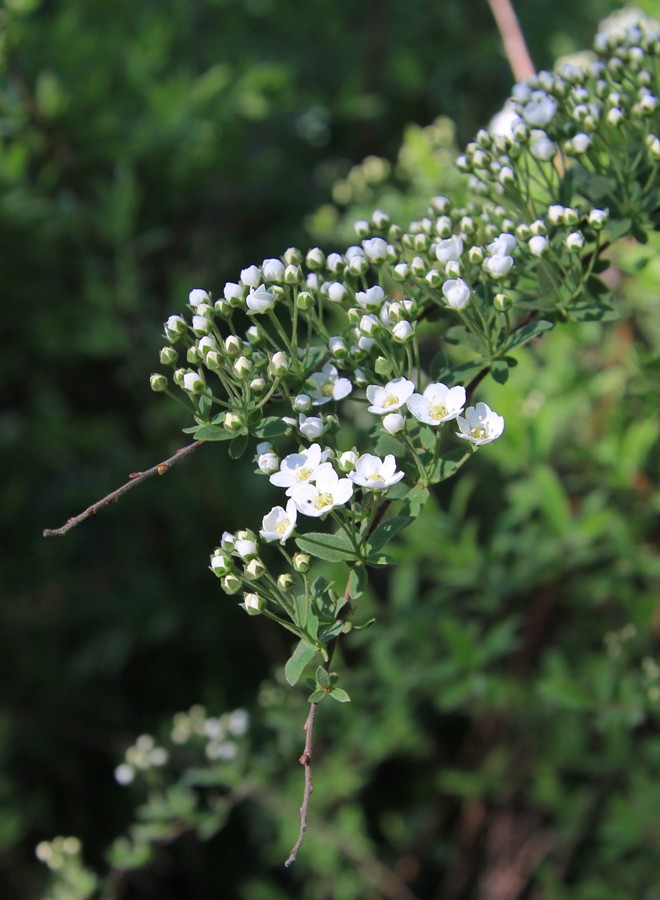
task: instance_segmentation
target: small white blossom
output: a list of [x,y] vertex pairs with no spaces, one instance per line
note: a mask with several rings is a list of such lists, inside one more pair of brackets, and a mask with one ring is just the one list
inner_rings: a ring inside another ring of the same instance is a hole
[[449,306],[454,309],[464,309],[467,305],[469,301],[471,293],[469,286],[464,279],[459,278],[449,280],[444,283],[442,289],[443,294]]
[[548,251],[548,241],[546,237],[541,235],[534,235],[528,242],[528,246],[531,254],[536,257],[539,257]]
[[296,486],[291,489],[290,494],[297,507],[298,512],[311,517],[319,517],[332,509],[345,504],[351,497],[353,493],[353,483],[347,478],[340,478],[329,463],[324,463],[316,470],[314,483],[308,482]]
[[242,301],[244,294],[245,286],[235,283],[229,282],[225,284],[223,291],[223,295],[226,301],[231,303],[232,300],[237,301]]
[[312,400],[310,396],[306,394],[302,393],[296,396],[293,401],[293,407],[296,412],[307,412],[311,408],[312,404]]
[[484,259],[483,268],[494,278],[500,278],[505,277],[514,265],[514,259],[509,255],[496,255]]
[[209,294],[205,291],[200,289],[192,289],[189,294],[189,299],[188,301],[191,306],[196,307],[202,303],[206,303],[210,302]]
[[210,320],[204,316],[198,315],[194,315],[192,318],[192,327],[195,334],[200,337],[208,333],[211,329],[212,324]]
[[363,454],[358,459],[355,470],[349,473],[349,479],[359,486],[372,490],[383,490],[399,482],[406,474],[402,471],[396,471],[397,460],[392,454],[387,455],[384,460],[372,454]]
[[356,292],[356,302],[365,309],[380,309],[381,306],[385,298],[385,294],[383,290],[379,285],[375,285],[366,291]]
[[442,383],[431,383],[422,394],[414,394],[407,400],[407,407],[414,417],[425,424],[437,425],[456,418],[463,410],[466,400],[466,389],[462,386],[457,386],[450,388]]
[[345,451],[338,457],[337,463],[340,470],[345,473],[354,470],[358,457],[358,453],[354,450],[349,451]]
[[200,375],[196,372],[186,372],[183,377],[183,389],[192,394],[197,394],[202,392],[204,388],[204,382]]
[[257,314],[265,312],[272,307],[275,302],[275,298],[272,292],[268,291],[263,283],[251,289],[248,294],[246,300],[246,305],[250,311]]
[[370,404],[368,411],[377,415],[384,415],[398,410],[408,399],[414,391],[414,382],[401,377],[389,381],[384,387],[376,385],[369,385],[365,391]]
[[405,423],[404,416],[399,413],[389,413],[383,417],[382,423],[385,430],[391,434],[395,434],[402,430]]
[[[276,486],[289,489],[296,485],[312,480],[315,476],[316,471],[329,455],[329,451],[323,451],[320,445],[315,443],[305,450],[298,453],[288,455],[281,462],[279,472],[272,474],[268,480]],[[286,494],[290,496],[290,492],[288,489]]]
[[436,244],[435,252],[437,260],[442,264],[446,265],[450,260],[459,261],[463,250],[463,241],[460,236],[454,235],[444,240],[440,241]]
[[271,449],[259,453],[257,460],[257,464],[260,471],[265,474],[269,475],[279,471],[280,460],[277,454]]
[[584,235],[580,232],[572,232],[566,237],[565,244],[568,250],[573,251],[580,250],[584,245]]
[[271,258],[263,261],[262,267],[263,277],[266,281],[277,283],[281,283],[284,278],[284,273],[285,267],[281,260],[276,258]]
[[241,283],[247,287],[254,288],[259,285],[261,278],[261,270],[255,265],[254,265],[242,270],[240,278]]
[[298,424],[298,429],[301,434],[309,440],[314,440],[320,437],[325,432],[325,424],[322,417],[308,416],[300,413]]
[[504,427],[504,418],[493,411],[486,403],[480,402],[474,407],[469,407],[465,412],[465,416],[459,416],[457,421],[460,431],[456,433],[458,437],[462,438],[478,446],[495,440],[502,434]]
[[370,262],[377,263],[385,261],[387,257],[387,243],[383,238],[377,237],[363,240],[362,244],[366,255]]
[[517,245],[517,239],[513,234],[505,232],[499,235],[495,240],[488,244],[486,249],[491,256],[501,256],[510,255]]
[[522,111],[522,114],[527,123],[532,126],[543,128],[552,120],[557,110],[557,101],[552,97],[542,91],[534,91]]
[[350,380],[346,378],[340,377],[336,367],[330,363],[327,363],[320,372],[313,373],[309,379],[314,382],[315,386],[310,392],[310,396],[312,400],[312,405],[317,406],[323,405],[333,400],[336,401],[343,399],[351,393],[352,389],[352,384]]
[[344,284],[340,282],[330,282],[327,286],[327,295],[329,300],[336,303],[341,303],[347,295],[347,290]]
[[395,339],[403,343],[410,339],[414,333],[414,329],[411,323],[405,320],[401,320],[394,325],[392,329],[392,334]]
[[529,149],[532,156],[539,161],[548,161],[553,158],[557,150],[556,144],[549,138],[545,132],[541,131],[533,131],[530,140]]
[[292,498],[287,503],[286,508],[279,506],[274,507],[268,514],[263,517],[260,535],[265,541],[279,541],[283,544],[291,535],[296,525],[297,519],[297,506]]
[[257,545],[255,540],[251,538],[237,538],[234,544],[234,548],[236,552],[245,562],[257,556]]
[[257,615],[261,613],[265,607],[265,600],[255,593],[246,593],[244,596],[244,607],[249,615]]

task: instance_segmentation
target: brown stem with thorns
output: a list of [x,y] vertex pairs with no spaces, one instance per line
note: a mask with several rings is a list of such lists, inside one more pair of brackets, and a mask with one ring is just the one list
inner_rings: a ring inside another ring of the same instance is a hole
[[512,4],[509,0],[487,0],[501,37],[505,54],[516,80],[520,81],[535,75],[535,67],[530,55],[521,29]]
[[311,766],[314,722],[318,703],[311,703],[309,713],[304,727],[306,734],[304,749],[299,761],[305,768],[305,786],[302,804],[300,810],[300,826],[298,838],[285,863],[285,867],[289,867],[295,860],[302,845],[307,827],[307,823],[310,799],[313,789],[312,770]]
[[177,451],[172,457],[157,464],[144,472],[130,473],[128,482],[95,503],[78,515],[68,520],[65,525],[54,529],[44,529],[43,537],[62,536],[81,522],[92,516],[100,509],[120,498],[124,494],[133,487],[154,475],[163,475],[175,464],[198,448],[204,441],[198,440],[193,443]]

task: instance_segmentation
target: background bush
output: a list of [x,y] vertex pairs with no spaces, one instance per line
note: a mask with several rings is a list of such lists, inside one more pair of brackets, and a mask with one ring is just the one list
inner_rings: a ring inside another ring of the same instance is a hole
[[[102,871],[106,846],[129,825],[140,788],[118,789],[111,772],[137,734],[165,730],[172,713],[202,702],[211,713],[246,706],[254,716],[244,768],[222,792],[233,799],[238,785],[253,784],[247,800],[232,800],[226,826],[206,844],[187,832],[140,871],[119,876],[113,890],[137,897],[288,897],[293,887],[307,897],[453,896],[654,897],[658,750],[657,736],[658,536],[657,454],[658,328],[651,315],[660,275],[651,250],[626,249],[620,262],[620,324],[563,329],[523,357],[505,390],[489,385],[484,397],[507,417],[506,439],[479,455],[468,475],[439,489],[422,521],[404,535],[398,567],[370,595],[378,629],[351,641],[346,661],[353,705],[320,712],[313,819],[306,847],[292,873],[280,868],[296,833],[302,775],[297,763],[306,703],[272,674],[287,656],[279,634],[239,614],[207,573],[208,553],[222,530],[244,525],[245,483],[216,447],[206,448],[163,480],[151,481],[61,541],[39,535],[183,444],[184,415],[148,390],[164,317],[180,308],[193,285],[217,290],[244,265],[297,244],[334,247],[348,239],[346,223],[378,205],[412,217],[438,190],[459,187],[446,161],[502,104],[511,81],[487,8],[460,3],[410,6],[401,0],[354,4],[268,2],[56,3],[10,0],[2,11],[2,80],[0,84],[0,249],[3,277],[2,411],[0,418],[2,545],[0,772],[0,894],[10,899],[39,896],[48,873],[34,861],[34,845],[56,834],[79,834],[89,863]],[[539,67],[588,44],[611,3],[520,2],[520,18]]]

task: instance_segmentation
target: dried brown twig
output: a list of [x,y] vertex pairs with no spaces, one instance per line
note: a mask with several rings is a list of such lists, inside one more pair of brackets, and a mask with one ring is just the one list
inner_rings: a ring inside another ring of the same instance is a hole
[[43,537],[62,536],[81,522],[92,516],[100,509],[120,498],[124,494],[133,487],[154,475],[163,475],[175,464],[198,448],[204,441],[198,440],[193,443],[177,451],[172,457],[157,464],[146,471],[129,474],[129,481],[100,500],[90,506],[80,514],[67,520],[66,524],[58,528],[52,529],[44,529]]

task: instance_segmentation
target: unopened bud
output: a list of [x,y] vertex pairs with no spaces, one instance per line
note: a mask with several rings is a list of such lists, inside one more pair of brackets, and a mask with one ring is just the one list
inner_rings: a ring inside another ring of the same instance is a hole
[[294,555],[293,560],[293,567],[296,572],[305,573],[311,568],[311,557],[305,553],[299,552]]
[[166,376],[160,373],[156,373],[151,375],[150,380],[150,385],[151,389],[155,392],[162,392],[166,390],[168,385],[168,381]]

